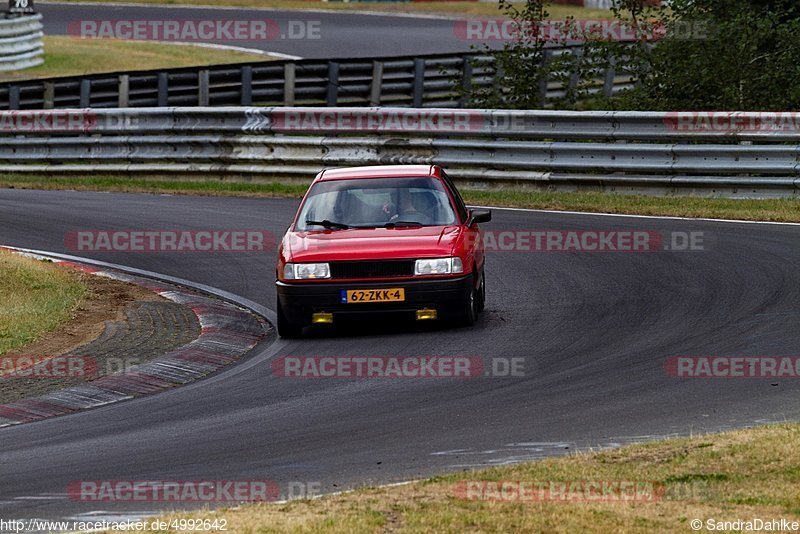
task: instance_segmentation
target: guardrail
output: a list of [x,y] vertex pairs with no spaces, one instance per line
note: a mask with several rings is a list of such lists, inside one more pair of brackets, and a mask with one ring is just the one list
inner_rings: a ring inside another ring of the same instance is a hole
[[791,125],[759,114],[714,114],[707,117],[674,113],[526,111],[383,108],[230,108],[174,108],[0,112],[0,172],[59,174],[123,174],[133,176],[181,176],[193,179],[294,177],[308,180],[323,167],[397,163],[437,163],[445,166],[455,179],[480,187],[511,184],[554,189],[595,189],[652,193],[688,193],[751,197],[800,195],[800,116],[791,115]]
[[16,71],[40,65],[44,62],[43,29],[41,14],[19,16],[11,15],[0,16],[0,71]]
[[[463,107],[460,87],[489,88],[495,84],[494,56],[476,53],[465,53],[381,58],[264,61],[253,63],[118,73],[22,81],[0,84],[0,109],[27,109],[110,108],[168,106],[275,106],[279,105],[453,107]],[[590,83],[589,91],[609,96],[632,86],[630,76],[611,68]],[[546,101],[562,97],[567,87],[557,81],[550,81],[537,88]],[[575,52],[581,46],[553,47],[545,52],[548,57]],[[578,77],[572,77],[567,85],[580,83]]]

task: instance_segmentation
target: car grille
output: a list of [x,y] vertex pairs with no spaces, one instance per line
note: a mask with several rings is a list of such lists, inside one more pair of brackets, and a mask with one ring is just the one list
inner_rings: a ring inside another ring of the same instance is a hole
[[332,279],[384,278],[391,277],[406,277],[413,276],[414,270],[415,260],[395,260],[393,261],[364,261],[342,262],[330,262],[331,274]]

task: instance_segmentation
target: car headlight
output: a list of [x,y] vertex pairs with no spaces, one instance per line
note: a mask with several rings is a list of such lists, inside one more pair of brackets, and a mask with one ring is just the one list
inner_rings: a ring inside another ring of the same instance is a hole
[[414,273],[416,276],[435,275],[463,273],[463,265],[460,257],[449,257],[447,258],[421,259],[416,260],[415,265]]
[[284,278],[288,280],[319,279],[325,279],[330,278],[330,269],[328,263],[287,263],[284,267]]

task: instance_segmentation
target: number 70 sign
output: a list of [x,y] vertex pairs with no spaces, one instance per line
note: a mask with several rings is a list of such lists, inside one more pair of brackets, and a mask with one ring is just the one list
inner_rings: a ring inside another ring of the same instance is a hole
[[8,13],[34,13],[34,0],[9,0],[9,6]]

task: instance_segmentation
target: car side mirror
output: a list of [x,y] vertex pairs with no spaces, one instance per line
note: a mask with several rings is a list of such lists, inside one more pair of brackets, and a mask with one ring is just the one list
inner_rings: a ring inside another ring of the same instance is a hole
[[468,219],[467,226],[471,226],[474,224],[486,223],[491,221],[492,215],[490,210],[477,209],[475,210],[470,210]]

